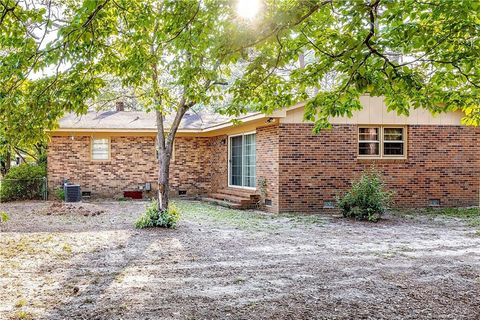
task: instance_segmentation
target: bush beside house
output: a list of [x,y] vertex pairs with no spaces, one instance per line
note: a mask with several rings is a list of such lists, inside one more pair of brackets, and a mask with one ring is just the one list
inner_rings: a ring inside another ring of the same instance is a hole
[[359,179],[352,182],[352,187],[342,196],[337,199],[338,205],[344,217],[354,218],[359,220],[378,221],[389,205],[393,196],[393,192],[386,189],[383,179],[380,173],[373,169],[365,171],[360,177]]
[[45,166],[27,164],[23,164],[10,169],[1,182],[0,191],[0,196],[2,201],[26,200],[42,198],[46,189],[46,170]]

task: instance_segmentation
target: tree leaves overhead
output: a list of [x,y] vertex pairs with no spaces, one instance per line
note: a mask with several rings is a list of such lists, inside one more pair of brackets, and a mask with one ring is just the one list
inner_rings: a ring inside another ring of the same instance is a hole
[[[410,107],[427,109],[434,113],[462,110],[467,114],[463,121],[467,124],[480,125],[480,115],[480,3],[476,1],[373,0],[369,1],[343,0],[319,2],[312,8],[316,11],[295,25],[278,29],[269,40],[259,43],[250,58],[251,62],[244,77],[237,80],[232,90],[236,105],[255,104],[265,111],[288,106],[295,102],[307,100],[305,119],[316,121],[316,130],[328,126],[328,117],[350,115],[352,111],[360,108],[359,95],[384,96],[388,108],[402,114],[408,114]],[[275,7],[276,16],[286,15],[305,7],[304,1],[285,1],[285,7]],[[322,88],[322,81],[335,74],[334,86]],[[309,58],[305,66],[299,67],[298,60],[301,55]]]
[[223,102],[223,112],[235,115],[253,109],[266,112],[307,100],[305,118],[317,122],[317,130],[327,126],[329,117],[348,115],[360,108],[359,95],[366,94],[384,96],[389,109],[407,115],[410,107],[425,108],[435,113],[462,109],[466,113],[465,124],[480,124],[479,98],[480,68],[480,9],[478,1],[408,0],[282,0],[265,0],[260,15],[252,20],[243,20],[236,15],[234,0],[174,1],[91,0],[45,1],[23,0],[3,0],[0,4],[0,121],[0,134],[8,140],[34,141],[45,128],[54,128],[57,119],[70,110],[82,114],[106,87],[111,79],[132,91],[147,110],[156,109],[164,113],[175,113],[181,105],[198,108],[217,104],[227,98],[229,103]]
[[[49,37],[64,23],[62,15],[62,5],[52,1],[40,1],[26,0],[18,1],[6,0],[0,3],[0,135],[5,142],[1,145],[7,148],[32,145],[45,140],[44,130],[54,128],[59,118],[67,111],[83,112],[87,109],[85,101],[95,95],[102,84],[102,80],[96,77],[95,73],[88,74],[81,63],[69,66],[65,64],[65,52],[68,42],[59,42],[54,45]],[[44,70],[49,70],[50,74],[41,75]]]

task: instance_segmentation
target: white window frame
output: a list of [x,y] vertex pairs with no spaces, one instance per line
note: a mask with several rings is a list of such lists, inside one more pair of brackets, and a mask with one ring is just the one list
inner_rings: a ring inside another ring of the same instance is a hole
[[[381,136],[382,134],[382,130],[381,126],[358,126],[357,133],[357,156],[360,158],[370,159],[381,158],[382,152],[382,140]],[[359,147],[360,143],[378,143],[379,147],[379,154],[377,155],[360,155],[359,151]],[[378,128],[378,140],[360,140],[360,129],[363,128]]]
[[[109,137],[91,137],[90,144],[90,157],[91,161],[110,161],[111,159],[111,138]],[[93,151],[94,143],[95,140],[107,140],[108,146],[108,158],[106,159],[96,159],[95,160]]]
[[[228,144],[227,165],[227,176],[227,183],[228,187],[233,188],[245,189],[250,190],[256,190],[256,180],[255,183],[255,187],[240,186],[236,185],[231,185],[230,181],[231,175],[231,162],[230,158],[231,152],[231,138],[234,137],[255,134],[255,146],[257,142],[256,139],[256,131],[252,131],[250,132],[246,132],[238,134],[230,135],[229,134],[227,138],[228,140]],[[243,150],[243,143],[242,146],[242,181],[243,179],[243,155],[244,157]],[[255,178],[256,176],[256,160],[255,162]]]
[[[407,144],[408,140],[407,135],[407,126],[401,125],[358,125],[357,130],[357,158],[360,159],[407,159]],[[360,142],[377,142],[373,141],[360,140],[360,128],[379,128],[379,155],[359,155],[359,146]],[[384,155],[384,143],[386,142],[403,143],[403,155]],[[403,137],[402,141],[395,140],[397,141],[384,140],[384,128],[398,128],[403,130]]]

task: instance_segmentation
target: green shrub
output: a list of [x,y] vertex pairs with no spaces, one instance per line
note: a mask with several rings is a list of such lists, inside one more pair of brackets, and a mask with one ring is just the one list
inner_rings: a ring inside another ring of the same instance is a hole
[[37,165],[44,166],[42,167],[47,167],[47,161],[48,157],[46,152],[41,153],[38,157],[37,161]]
[[2,201],[24,200],[29,199],[40,199],[44,195],[46,184],[45,186],[46,169],[42,166],[26,164],[21,164],[20,166],[12,167],[2,180],[0,194]]
[[373,169],[370,169],[363,172],[361,176],[358,180],[353,181],[351,189],[342,196],[337,199],[338,206],[341,210],[344,217],[352,217],[359,220],[378,221],[389,205],[394,192],[386,190],[384,182],[380,173]]
[[6,212],[2,211],[0,213],[0,223],[5,223],[9,220],[9,216]]
[[174,204],[170,204],[167,210],[159,212],[158,207],[158,203],[154,200],[147,206],[146,211],[135,223],[136,228],[162,227],[167,228],[175,228],[178,221],[180,217],[180,213],[178,209]]
[[55,195],[57,199],[64,201],[65,199],[65,192],[63,188],[56,188],[55,191]]

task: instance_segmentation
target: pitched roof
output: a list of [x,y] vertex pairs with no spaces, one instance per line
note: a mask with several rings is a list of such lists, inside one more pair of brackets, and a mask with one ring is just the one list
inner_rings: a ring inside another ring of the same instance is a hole
[[[83,115],[77,115],[73,113],[68,114],[59,121],[59,129],[103,129],[126,130],[156,130],[156,120],[154,112],[130,111],[90,111]],[[189,111],[184,116],[178,130],[202,130],[211,127],[230,122],[234,118],[211,112],[195,112]],[[173,120],[173,116],[167,116],[166,121],[166,127],[169,127]],[[255,115],[255,112],[250,115]]]

